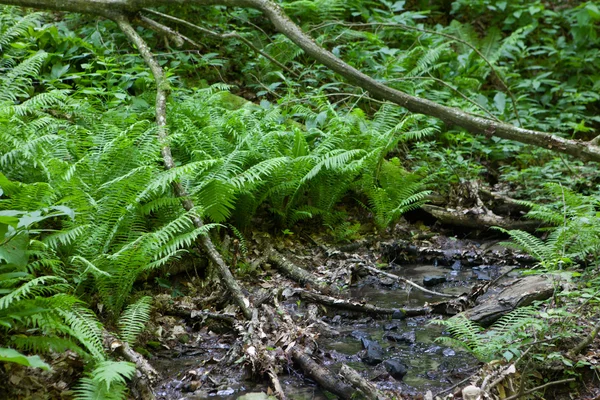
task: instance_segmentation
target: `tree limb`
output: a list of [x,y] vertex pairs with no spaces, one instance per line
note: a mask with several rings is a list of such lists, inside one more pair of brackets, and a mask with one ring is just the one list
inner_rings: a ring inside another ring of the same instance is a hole
[[462,110],[441,105],[429,100],[413,96],[385,85],[344,62],[329,51],[320,46],[285,14],[282,8],[272,0],[0,0],[0,3],[12,5],[62,11],[67,11],[93,14],[113,19],[119,16],[137,12],[149,7],[185,5],[222,5],[236,7],[248,7],[258,9],[272,22],[276,29],[305,51],[307,54],[336,72],[352,83],[370,92],[374,97],[395,103],[410,111],[435,117],[450,125],[455,125],[463,128],[471,133],[517,141],[573,156],[582,160],[600,162],[600,147],[593,142],[566,139],[549,133],[515,127],[509,124],[495,121],[482,117],[473,116]]
[[[139,36],[126,17],[122,15],[112,17],[130,41],[135,46],[154,76],[157,85],[156,102],[156,118],[158,139],[161,146],[161,153],[165,169],[173,169],[175,165],[168,142],[166,107],[167,100],[170,90],[169,84],[162,68],[153,55],[145,41]],[[208,235],[202,235],[199,241],[211,260],[217,267],[221,278],[232,295],[234,300],[240,308],[247,319],[251,319],[252,313],[249,301],[242,292],[241,288],[215,247],[212,241]],[[187,192],[180,182],[174,181],[172,185],[176,196],[180,198],[183,208],[189,212],[189,217],[196,227],[200,228],[204,226],[202,219],[191,212],[194,208],[194,204]]]

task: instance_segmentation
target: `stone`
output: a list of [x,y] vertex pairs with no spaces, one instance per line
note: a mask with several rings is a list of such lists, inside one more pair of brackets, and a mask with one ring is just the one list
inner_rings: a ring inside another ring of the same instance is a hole
[[366,332],[358,330],[355,330],[350,333],[350,335],[351,337],[358,340],[367,339],[369,335]]
[[518,307],[527,306],[538,300],[544,300],[549,298],[559,286],[551,277],[547,277],[543,275],[531,275],[516,280],[500,292],[495,295],[491,295],[484,301],[480,304],[458,315],[461,315],[483,326],[489,326],[504,315],[512,311]]
[[400,333],[395,333],[389,332],[385,333],[383,337],[388,340],[391,341],[398,343],[402,343],[410,345],[414,344],[416,341],[416,335],[414,331],[408,331],[410,332],[406,332],[399,334]]
[[367,346],[365,350],[362,351],[361,358],[364,363],[368,365],[375,365],[379,364],[383,361],[384,353],[383,349],[377,342],[373,341],[364,340],[362,344]]
[[456,354],[456,353],[453,349],[447,348],[445,349],[444,349],[442,353],[445,357],[449,357],[457,355]]
[[462,391],[462,398],[465,400],[475,400],[479,399],[481,393],[481,389],[478,387],[470,385],[470,386],[465,387]]
[[384,366],[386,370],[394,379],[398,380],[402,380],[405,375],[406,375],[408,371],[408,367],[400,361],[396,359],[392,359],[384,361]]
[[429,276],[424,276],[423,281],[423,285],[429,287],[446,282],[446,277],[442,275],[427,275]]
[[457,260],[452,264],[451,269],[456,271],[461,270],[462,266],[462,265],[461,261]]
[[240,400],[276,400],[276,398],[272,396],[270,396],[263,392],[250,392],[252,393],[247,393],[238,397],[237,399]]

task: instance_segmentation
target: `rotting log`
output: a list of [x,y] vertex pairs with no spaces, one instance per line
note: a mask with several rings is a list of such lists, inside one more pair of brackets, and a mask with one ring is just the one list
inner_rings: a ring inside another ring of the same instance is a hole
[[509,230],[516,229],[527,231],[534,231],[542,225],[539,221],[521,221],[508,218],[504,218],[492,213],[475,213],[470,210],[452,210],[430,205],[423,205],[421,208],[444,224],[470,228],[479,230],[496,226]]

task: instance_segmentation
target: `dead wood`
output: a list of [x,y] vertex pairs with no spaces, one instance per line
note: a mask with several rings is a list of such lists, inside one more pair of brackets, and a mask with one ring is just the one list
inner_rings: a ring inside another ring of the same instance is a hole
[[358,388],[358,389],[364,398],[370,400],[383,400],[388,398],[380,392],[375,386],[369,382],[364,378],[355,370],[345,364],[343,364],[339,373],[340,375],[354,387]]
[[340,336],[340,332],[335,329],[325,322],[318,318],[318,307],[314,304],[310,304],[307,308],[307,322],[313,325],[316,330],[320,333],[322,337],[335,337]]
[[[155,109],[158,139],[161,146],[161,153],[163,160],[164,167],[167,171],[176,167],[168,141],[167,122],[167,98],[170,92],[170,87],[163,70],[144,40],[133,27],[125,15],[117,15],[113,18],[128,39],[136,48],[153,74],[157,89]],[[208,235],[204,234],[200,238],[200,243],[210,259],[217,267],[220,277],[247,319],[251,318],[252,314],[249,301],[244,295],[240,286],[234,277]],[[205,225],[200,217],[194,213],[195,206],[186,190],[180,182],[174,181],[172,185],[175,195],[181,199],[182,206],[188,213],[190,219],[197,228],[201,228]]]
[[487,202],[491,202],[493,204],[489,208],[498,214],[509,215],[521,215],[530,210],[530,207],[517,200],[503,194],[497,192],[493,192],[479,187],[479,196]]
[[369,266],[363,265],[362,267],[376,274],[382,275],[396,280],[412,286],[425,293],[443,297],[454,298],[458,296],[433,291],[425,288],[415,283],[408,279],[392,274],[380,270]]
[[344,300],[338,298],[325,295],[302,289],[294,289],[291,294],[297,294],[304,300],[314,302],[328,306],[334,307],[340,309],[356,312],[367,313],[376,315],[389,316],[398,319],[415,316],[428,315],[432,310],[430,306],[417,307],[411,308],[388,308],[380,307],[370,304],[356,301]]
[[318,383],[322,388],[335,394],[344,399],[354,399],[357,392],[353,387],[343,382],[339,379],[327,369],[315,362],[302,346],[296,345],[291,350],[291,354],[294,361],[301,367],[305,374]]
[[568,353],[569,357],[573,358],[584,350],[588,346],[592,343],[597,336],[600,331],[600,322],[597,322],[595,326],[588,336],[587,336],[577,345]]
[[136,365],[136,374],[133,380],[133,385],[132,389],[138,398],[153,400],[155,396],[151,386],[158,380],[159,374],[142,355],[131,348],[129,344],[116,338],[115,336],[104,330],[103,337],[105,346],[112,352],[117,354],[126,360]]
[[267,255],[267,259],[286,275],[303,286],[319,291],[323,293],[327,293],[330,291],[328,286],[325,282],[319,281],[309,272],[299,267],[275,250],[271,248],[265,250]]
[[422,205],[422,209],[433,216],[441,222],[445,224],[476,229],[480,230],[497,226],[508,230],[517,229],[527,231],[534,231],[540,227],[540,222],[536,221],[521,221],[508,218],[504,218],[492,213],[477,213],[470,209],[462,210],[457,210],[447,209],[440,207],[428,205]]

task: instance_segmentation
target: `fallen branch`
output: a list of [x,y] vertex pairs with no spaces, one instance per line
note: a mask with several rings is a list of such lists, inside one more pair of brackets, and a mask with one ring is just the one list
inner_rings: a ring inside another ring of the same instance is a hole
[[382,275],[410,285],[425,293],[443,297],[454,298],[458,296],[449,294],[437,292],[427,289],[415,283],[408,279],[392,274],[380,270],[369,266],[363,265],[362,267],[376,274]]
[[295,281],[302,285],[321,292],[324,293],[329,293],[329,288],[326,283],[316,280],[312,274],[299,267],[290,261],[284,256],[272,248],[268,248],[265,252],[267,255],[267,259],[286,275],[293,279]]
[[342,377],[360,391],[362,395],[365,399],[372,400],[383,400],[388,397],[380,393],[376,386],[372,384],[366,380],[355,370],[345,364],[343,364],[339,373]]
[[131,348],[128,343],[120,340],[105,330],[103,333],[104,343],[106,347],[126,360],[136,365],[136,376],[133,382],[133,389],[137,394],[136,398],[141,398],[145,400],[153,400],[155,397],[152,387],[159,378],[159,374],[143,356]]
[[[167,98],[170,92],[170,87],[162,68],[143,39],[136,31],[125,16],[120,14],[112,17],[131,43],[135,46],[154,76],[157,88],[155,108],[158,140],[161,146],[161,153],[165,169],[169,170],[176,167],[168,141],[166,109]],[[240,286],[233,276],[208,235],[200,235],[200,242],[210,259],[217,267],[220,277],[247,319],[251,319],[252,313],[249,301],[243,293]],[[174,181],[172,185],[175,195],[181,199],[182,206],[189,214],[189,218],[197,228],[202,228],[204,224],[201,218],[191,212],[195,207],[188,193],[180,182]]]
[[291,350],[291,355],[293,359],[309,377],[318,383],[324,389],[339,396],[344,399],[354,399],[355,394],[357,391],[351,386],[338,379],[328,370],[317,363],[308,355],[303,347],[299,345],[295,345]]
[[400,319],[415,316],[428,315],[431,311],[431,307],[427,306],[411,308],[385,308],[376,306],[366,303],[345,300],[317,293],[302,289],[294,289],[293,293],[298,295],[304,300],[314,302],[333,307],[350,311],[379,315],[390,316],[395,319]]
[[574,357],[580,353],[588,346],[592,343],[597,336],[600,331],[600,321],[598,322],[597,322],[594,328],[591,333],[587,336],[576,346],[568,353],[569,357],[573,358]]

